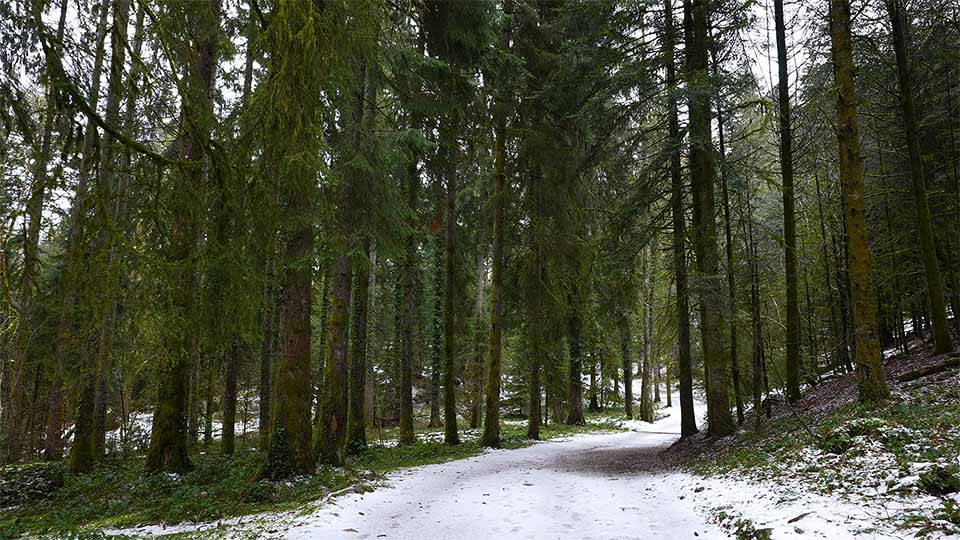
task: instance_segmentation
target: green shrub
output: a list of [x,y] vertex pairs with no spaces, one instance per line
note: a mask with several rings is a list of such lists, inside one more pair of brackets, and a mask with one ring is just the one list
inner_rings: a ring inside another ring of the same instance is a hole
[[24,504],[49,497],[64,485],[64,468],[61,462],[45,462],[19,465],[13,465],[0,468],[0,507]]
[[919,486],[925,491],[936,496],[942,496],[954,493],[960,492],[960,476],[958,476],[958,468],[955,466],[942,467],[944,466],[934,465],[919,475]]

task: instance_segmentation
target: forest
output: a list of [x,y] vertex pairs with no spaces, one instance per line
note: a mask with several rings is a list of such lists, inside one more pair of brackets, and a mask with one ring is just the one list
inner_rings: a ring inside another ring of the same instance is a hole
[[960,0],[5,0],[0,12],[0,538],[583,538],[829,539],[960,538]]

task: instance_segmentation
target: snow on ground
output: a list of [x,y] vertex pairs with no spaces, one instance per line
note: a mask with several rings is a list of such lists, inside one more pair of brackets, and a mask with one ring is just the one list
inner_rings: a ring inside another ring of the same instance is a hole
[[[784,491],[736,478],[703,478],[671,469],[665,463],[663,452],[679,436],[679,407],[663,410],[668,415],[652,424],[629,422],[624,433],[578,435],[565,440],[539,443],[525,449],[488,452],[469,459],[402,470],[387,476],[386,484],[371,492],[343,495],[328,502],[314,503],[299,510],[243,517],[224,522],[162,528],[158,526],[111,532],[146,536],[188,532],[224,526],[219,532],[228,537],[251,536],[266,538],[300,540],[389,538],[425,540],[458,538],[539,539],[715,539],[734,538],[738,530],[771,529],[771,539],[820,538],[835,540],[874,540],[899,538],[889,532],[873,530],[880,517],[841,499],[790,490]],[[697,403],[698,414],[704,405]]]

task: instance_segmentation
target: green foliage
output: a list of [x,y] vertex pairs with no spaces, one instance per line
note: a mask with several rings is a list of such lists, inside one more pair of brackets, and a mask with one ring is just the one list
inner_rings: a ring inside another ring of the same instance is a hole
[[920,474],[919,481],[919,486],[924,490],[932,495],[939,496],[944,496],[960,492],[960,468],[954,465],[946,466],[935,465]]
[[141,456],[108,461],[91,474],[66,476],[64,486],[46,501],[26,504],[0,513],[0,529],[8,536],[15,537],[25,533],[59,535],[82,534],[96,534],[96,529],[107,527],[127,527],[145,523],[178,523],[182,521],[206,521],[272,509],[288,507],[317,499],[329,492],[346,487],[357,478],[354,470],[327,471],[291,482],[274,483],[257,480],[263,461],[260,453],[242,449],[233,456],[224,456],[216,453],[193,456],[194,469],[185,474],[148,474],[143,471]]
[[20,465],[12,465],[0,468],[0,508],[28,503],[51,496],[64,485],[64,465],[58,461],[48,463],[32,463]]

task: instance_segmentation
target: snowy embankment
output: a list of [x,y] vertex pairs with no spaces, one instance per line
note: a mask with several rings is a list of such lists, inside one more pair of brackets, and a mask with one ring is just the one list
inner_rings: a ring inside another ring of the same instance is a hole
[[753,483],[731,479],[705,479],[669,468],[664,452],[679,436],[679,408],[666,409],[667,416],[652,424],[626,422],[629,432],[575,436],[562,441],[543,442],[520,450],[490,451],[474,458],[404,470],[388,475],[385,485],[371,492],[349,493],[293,511],[260,514],[223,522],[162,528],[158,526],[111,532],[131,535],[154,536],[218,528],[218,536],[301,539],[389,538],[394,539],[504,538],[531,539],[582,538],[608,539],[691,538],[714,539],[730,538],[737,527],[722,521],[742,518],[741,530],[749,520],[756,529],[771,529],[771,538],[885,539],[897,537],[865,529],[872,527],[872,517],[851,504],[829,497],[774,491]]

